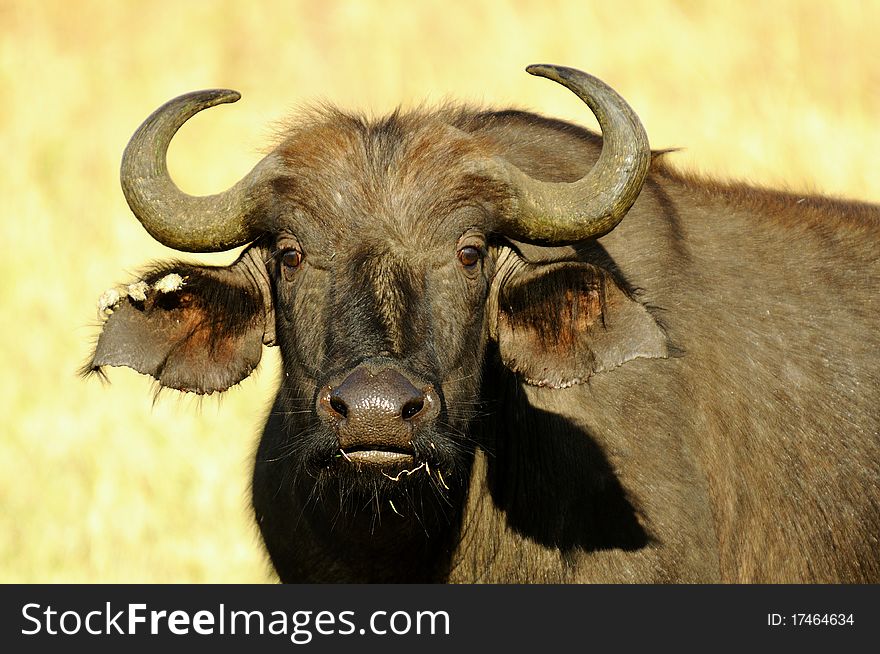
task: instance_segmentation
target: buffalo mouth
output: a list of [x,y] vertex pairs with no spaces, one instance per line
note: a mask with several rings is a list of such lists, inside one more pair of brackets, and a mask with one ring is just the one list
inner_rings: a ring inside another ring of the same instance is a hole
[[335,457],[337,462],[342,461],[359,466],[366,466],[378,468],[404,468],[414,463],[415,453],[412,447],[391,447],[380,445],[362,445],[352,448],[340,448]]

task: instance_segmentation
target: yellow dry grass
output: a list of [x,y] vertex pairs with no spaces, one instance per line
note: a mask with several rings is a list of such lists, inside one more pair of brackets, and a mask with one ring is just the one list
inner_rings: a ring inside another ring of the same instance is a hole
[[[154,0],[149,2],[0,0],[0,200],[2,204],[0,275],[0,420],[0,581],[53,582],[253,581],[272,580],[247,509],[250,458],[277,374],[277,359],[269,352],[259,373],[219,401],[164,396],[153,406],[150,381],[126,370],[112,370],[110,386],[75,376],[96,333],[95,300],[103,288],[127,278],[146,261],[174,254],[152,241],[129,214],[117,182],[118,159],[133,129],[158,104],[186,90],[218,86],[239,89],[244,101],[203,114],[183,129],[171,152],[171,169],[183,188],[201,194],[224,188],[252,166],[271,133],[271,124],[306,102],[323,100],[380,114],[396,105],[450,97],[496,105],[514,104],[592,125],[578,101],[561,88],[521,72],[529,62],[563,63],[591,71],[615,86],[640,112],[654,147],[687,146],[674,160],[708,173],[880,201],[879,3],[848,1],[669,1],[595,2],[503,1],[189,2]],[[228,262],[228,254],[200,258]]]

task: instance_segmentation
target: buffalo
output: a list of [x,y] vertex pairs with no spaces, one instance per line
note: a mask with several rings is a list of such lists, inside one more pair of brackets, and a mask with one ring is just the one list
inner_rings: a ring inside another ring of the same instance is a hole
[[706,180],[674,170],[659,151],[652,151],[637,115],[616,92],[586,72],[540,64],[526,70],[570,88],[596,115],[602,134],[526,111],[446,106],[368,118],[325,107],[302,116],[244,179],[220,194],[196,198],[180,191],[167,173],[165,153],[178,127],[199,111],[240,98],[234,91],[210,90],[179,96],[155,111],[134,134],[123,156],[120,182],[132,212],[156,240],[181,252],[217,252],[247,246],[228,267],[164,262],[100,300],[106,320],[86,371],[122,365],[152,376],[163,387],[202,394],[225,391],[255,370],[265,345],[280,348],[283,374],[255,456],[252,497],[255,518],[275,570],[283,582],[880,582],[880,299],[880,206]]

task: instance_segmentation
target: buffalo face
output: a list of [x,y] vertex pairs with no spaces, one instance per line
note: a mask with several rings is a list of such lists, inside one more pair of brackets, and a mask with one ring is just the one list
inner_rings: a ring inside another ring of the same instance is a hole
[[[274,297],[276,341],[282,352],[285,375],[259,457],[269,468],[281,466],[293,470],[287,479],[318,487],[313,494],[352,507],[405,514],[428,497],[445,503],[452,487],[462,488],[472,444],[467,422],[478,412],[479,389],[488,327],[485,306],[495,268],[489,226],[495,207],[508,199],[503,186],[471,172],[480,151],[470,138],[426,117],[393,117],[375,126],[334,114],[315,127],[298,131],[278,148],[290,174],[273,183],[283,214],[284,229],[267,241],[265,257]],[[324,144],[316,153],[313,143]]]

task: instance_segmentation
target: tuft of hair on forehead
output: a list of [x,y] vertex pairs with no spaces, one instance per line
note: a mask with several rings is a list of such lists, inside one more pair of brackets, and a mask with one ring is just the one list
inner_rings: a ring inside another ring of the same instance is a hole
[[497,144],[481,132],[481,110],[463,105],[448,103],[434,107],[422,106],[406,110],[399,108],[384,116],[374,117],[344,111],[332,105],[322,104],[301,111],[277,133],[275,151],[283,157],[290,175],[275,182],[275,189],[316,216],[331,216],[336,209],[334,200],[341,193],[347,197],[358,198],[356,210],[379,215],[391,203],[395,210],[386,213],[432,215],[447,214],[458,205],[473,202],[475,198],[500,206],[509,200],[510,191],[501,183],[480,173],[473,163],[490,159],[496,152]]
[[490,143],[470,132],[479,125],[473,118],[482,114],[479,108],[452,103],[446,103],[436,106],[421,105],[410,109],[397,108],[385,115],[373,117],[364,113],[348,112],[328,103],[304,107],[294,117],[278,126],[273,145],[291,165],[305,165],[326,164],[343,153],[363,157],[365,162],[385,168],[400,163],[401,157],[414,152],[442,149],[452,156],[489,154]]

